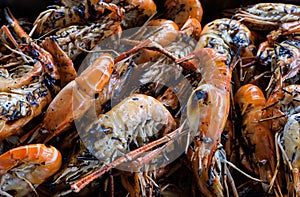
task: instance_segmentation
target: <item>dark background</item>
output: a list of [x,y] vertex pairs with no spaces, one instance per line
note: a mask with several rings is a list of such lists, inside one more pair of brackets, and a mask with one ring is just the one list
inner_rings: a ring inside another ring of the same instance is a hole
[[[200,0],[204,11],[203,19],[203,23],[208,23],[211,18],[215,18],[219,16],[221,10],[228,8],[234,8],[238,7],[257,3],[268,2],[278,2],[287,3],[300,4],[300,0],[285,0],[277,1],[279,0],[270,1],[248,0]],[[9,6],[13,13],[16,17],[31,18],[36,18],[40,12],[46,9],[47,5],[55,4],[55,0],[0,0],[0,8],[2,7]],[[160,3],[164,1],[163,0],[159,0]],[[154,0],[157,2],[158,0]]]
[[0,8],[2,8],[8,6],[16,17],[29,18],[36,18],[41,11],[46,10],[46,7],[53,4],[54,0],[0,0]]
[[202,20],[204,24],[210,21],[212,17],[213,18],[218,18],[222,10],[232,8],[239,8],[239,7],[253,4],[260,3],[272,2],[273,3],[287,3],[296,4],[300,5],[300,0],[276,0],[270,1],[252,0],[200,0],[201,4],[203,8],[203,20]]

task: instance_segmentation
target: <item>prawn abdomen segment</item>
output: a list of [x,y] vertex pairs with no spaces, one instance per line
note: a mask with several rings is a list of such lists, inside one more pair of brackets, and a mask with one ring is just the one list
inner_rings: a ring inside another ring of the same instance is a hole
[[0,176],[6,173],[11,169],[23,163],[26,165],[32,165],[34,169],[30,172],[24,173],[24,177],[33,184],[40,184],[55,173],[60,167],[62,163],[62,157],[60,152],[55,148],[51,146],[49,148],[42,144],[30,144],[32,145],[27,145],[15,148],[8,151],[1,155],[0,156]]
[[115,158],[122,155],[118,154],[130,151],[130,144],[134,143],[138,147],[142,146],[148,143],[149,141],[154,140],[175,129],[176,124],[175,121],[167,109],[159,101],[152,97],[140,94],[135,94],[129,97],[128,97],[118,104],[105,114],[101,114],[95,122],[89,127],[84,135],[84,141],[92,153],[98,158],[109,158]]

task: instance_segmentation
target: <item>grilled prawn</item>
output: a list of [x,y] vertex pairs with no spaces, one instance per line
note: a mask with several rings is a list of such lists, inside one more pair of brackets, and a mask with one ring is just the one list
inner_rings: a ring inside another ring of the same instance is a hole
[[36,186],[42,183],[59,170],[62,162],[62,157],[60,152],[56,148],[52,147],[47,147],[42,144],[32,144],[15,148],[8,151],[0,156],[0,173],[1,179],[0,186],[1,190],[9,192],[13,191],[17,192],[17,196],[22,196],[28,194],[32,189],[32,185]]
[[[248,84],[241,87],[237,92],[234,97],[235,102],[239,107],[243,118],[242,129],[242,138],[246,145],[245,150],[250,150],[250,160],[255,168],[252,170],[259,174],[261,180],[267,181],[271,182],[272,177],[275,172],[275,154],[274,137],[267,122],[260,122],[262,115],[262,110],[265,106],[266,100],[264,96],[262,91],[256,85]],[[269,190],[268,185],[264,184],[263,183],[263,187],[266,192]]]
[[238,9],[238,11],[235,15],[236,18],[239,19],[249,27],[252,29],[268,31],[273,30],[290,23],[298,22],[300,14],[300,7],[296,5],[291,4],[277,3],[259,3],[257,4]]
[[107,17],[111,18],[112,22],[115,18],[115,16],[121,16],[122,12],[120,8],[113,4],[108,4],[104,2],[100,2],[92,0],[86,0],[80,4],[76,6],[71,7],[59,6],[53,6],[48,9],[40,14],[35,21],[33,25],[35,26],[35,34],[41,36],[54,30],[58,30],[67,27],[77,25],[86,25],[94,23],[102,23],[104,24],[108,22]]
[[[109,111],[107,113],[99,115],[97,120],[96,120],[91,124],[87,125],[80,133],[81,138],[91,153],[97,157],[103,165],[103,169],[100,169],[101,173],[94,173],[78,181],[71,185],[72,189],[76,192],[78,192],[89,183],[104,173],[106,169],[114,167],[110,164],[116,162],[120,165],[117,161],[123,158],[122,156],[130,151],[134,147],[141,147],[140,149],[144,149],[140,146],[145,145],[151,141],[159,138],[175,129],[176,125],[175,121],[167,109],[157,100],[152,97],[141,94],[133,94],[123,100]],[[121,167],[127,170],[136,170],[142,167],[133,165],[131,166],[127,164]],[[139,154],[146,151],[138,150]]]
[[[16,49],[12,49],[8,44],[4,45],[11,50],[22,51],[18,54],[22,57],[23,66],[10,66],[2,68],[2,71],[6,71],[6,73],[17,71],[21,71],[21,73],[14,75],[8,75],[5,77],[1,78],[0,92],[1,112],[0,140],[2,140],[9,136],[14,134],[35,117],[41,114],[43,109],[49,104],[54,94],[56,94],[60,88],[59,79],[60,81],[60,75],[57,66],[54,61],[52,56],[45,50],[33,42],[30,42],[22,44],[18,44],[7,27],[2,25],[2,30],[3,32],[13,44]],[[11,22],[10,24],[18,37],[28,41],[31,39],[24,31],[8,10],[5,10],[7,19]],[[26,58],[29,59],[26,63]],[[26,64],[30,64],[27,67]]]
[[[39,136],[40,139],[35,139],[37,134],[35,134],[30,138],[40,141],[48,141],[53,137],[57,135],[71,127],[71,123],[75,120],[81,117],[91,106],[95,105],[95,98],[101,97],[100,100],[103,103],[110,99],[105,97],[105,91],[103,96],[101,91],[108,85],[113,69],[114,64],[113,59],[110,54],[103,54],[94,61],[92,65],[87,68],[83,73],[65,86],[56,96],[53,100],[48,107],[43,121],[37,132],[38,134],[40,129],[44,130],[47,134],[46,138]],[[99,105],[102,103],[98,103]]]
[[[192,131],[195,132],[194,149],[189,157],[193,164],[193,170],[196,177],[198,187],[202,193],[209,196],[213,194],[222,196],[224,187],[220,184],[220,177],[212,174],[217,173],[215,168],[211,166],[213,161],[218,158],[214,157],[220,138],[225,126],[229,111],[230,105],[230,83],[232,74],[232,70],[235,64],[234,57],[238,55],[243,56],[253,56],[253,51],[254,47],[251,33],[248,28],[237,21],[223,18],[211,22],[204,26],[195,50],[191,55],[183,59],[192,59],[186,64],[196,72],[201,73],[202,78],[196,89],[192,92],[187,105],[187,116]],[[211,184],[207,185],[208,180]]]
[[89,150],[98,158],[107,164],[124,153],[130,151],[130,144],[132,143],[139,147],[149,142],[151,138],[156,139],[166,134],[175,129],[176,124],[170,113],[168,111],[161,103],[152,97],[139,94],[134,94],[112,108],[109,112],[100,115],[94,123],[88,126],[85,133],[82,133],[83,140],[86,144]]
[[[193,65],[197,65],[201,75],[203,72],[202,78],[198,86],[191,94],[187,104],[187,116],[191,129],[194,133],[194,150],[189,149],[189,153],[188,156],[193,164],[193,171],[197,181],[197,185],[202,193],[208,196],[214,194],[223,196],[223,188],[220,182],[220,177],[211,174],[217,173],[213,167],[214,155],[228,116],[230,104],[229,93],[230,89],[231,69],[227,64],[228,60],[224,54],[219,54],[217,50],[206,48],[196,50],[191,54],[195,55],[191,61]],[[207,185],[208,180],[211,184]]]
[[[103,12],[108,14],[101,17],[101,22],[97,23],[97,22],[86,24],[80,25],[76,25],[64,26],[56,31],[52,34],[51,39],[55,40],[62,50],[73,60],[79,55],[84,52],[92,51],[96,45],[97,45],[106,38],[115,34],[120,33],[121,29],[121,22],[123,19],[123,12],[116,6],[109,6],[109,9]],[[47,43],[44,42],[43,45],[45,47]]]
[[[300,168],[300,155],[299,157],[300,152],[299,148],[300,142],[300,129],[299,127],[300,117],[298,112],[297,114],[291,115],[288,119],[283,132],[283,139],[284,149],[286,153],[288,159],[289,160],[285,162],[290,166],[290,170],[291,172],[287,175],[288,185],[288,190],[290,195],[295,194],[296,194],[296,196],[300,195],[300,176],[299,172]],[[289,178],[292,173],[292,180]]]

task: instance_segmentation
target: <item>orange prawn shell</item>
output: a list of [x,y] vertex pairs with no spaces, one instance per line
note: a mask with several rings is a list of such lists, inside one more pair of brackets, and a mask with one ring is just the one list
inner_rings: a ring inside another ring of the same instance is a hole
[[252,107],[255,106],[255,107],[259,106],[262,108],[265,106],[266,102],[266,100],[263,93],[258,87],[251,84],[246,84],[239,89],[235,95],[234,99],[235,101],[240,107],[242,111],[242,115],[248,107]]
[[227,58],[225,54],[220,54],[217,50],[210,48],[201,48],[196,50],[189,56],[192,58],[189,62],[189,64],[193,65],[194,69],[198,72],[200,72],[202,76],[202,81],[201,79],[200,84],[212,84],[216,87],[225,91],[229,92],[230,88],[231,74],[231,69]]
[[153,40],[163,46],[165,46],[169,44],[173,41],[175,40],[178,35],[179,28],[178,27],[176,23],[170,20],[162,19],[154,19],[156,20],[152,20],[146,25],[149,26],[154,26],[159,28],[163,28],[158,33],[153,36]]
[[[178,36],[179,32],[179,28],[176,23],[170,20],[164,19],[154,19],[156,20],[151,20],[147,25],[148,27],[152,27],[154,31],[159,29],[159,31],[152,36],[149,38],[163,47],[165,47],[174,41]],[[150,61],[154,61],[159,57],[161,56],[161,53],[153,50],[143,49],[142,49],[137,53],[139,54],[135,57],[135,61],[137,64],[141,64]]]
[[63,51],[55,40],[51,38],[47,37],[42,43],[43,48],[49,52],[57,63],[58,70],[60,74],[61,78],[61,87],[63,87],[71,81],[75,79],[77,75],[77,74],[72,61],[67,54]]
[[26,178],[33,184],[39,184],[43,182],[52,175],[60,169],[62,162],[62,157],[60,152],[55,148],[51,146],[49,148],[42,144],[30,144],[32,145],[27,145],[15,148],[8,151],[1,155],[0,156],[0,175],[2,175],[11,169],[18,165],[22,163],[36,164],[38,166],[35,171],[30,174],[26,174]]
[[195,18],[190,18],[186,20],[186,21],[181,28],[180,31],[188,36],[190,36],[194,39],[198,41],[200,37],[202,31],[202,27],[200,22]]
[[188,18],[195,18],[200,22],[202,21],[203,11],[201,3],[199,0],[165,0],[164,4],[166,11],[166,17],[171,19],[178,24],[179,27],[183,27],[182,26]]
[[198,88],[195,89],[189,98],[187,112],[191,128],[195,132],[197,131],[201,137],[211,138],[213,142],[210,148],[216,144],[225,126],[227,117],[229,112],[230,104],[229,94],[231,75],[231,70],[226,62],[226,56],[218,53],[217,50],[208,48],[197,49],[193,54],[194,58],[190,61],[199,70],[202,75],[202,79],[199,84]]
[[144,11],[143,14],[146,15],[150,16],[153,15],[156,11],[156,5],[153,0],[129,0],[131,1],[127,1],[133,6],[138,6],[139,8],[140,9]]
[[[259,173],[262,180],[270,181],[271,174],[275,172],[275,154],[274,137],[270,129],[270,126],[268,122],[259,122],[262,118],[262,110],[265,106],[266,100],[263,93],[260,88],[252,84],[248,84],[241,87],[237,92],[234,97],[235,103],[239,105],[241,109],[243,118],[242,123],[242,135],[248,148],[252,150],[248,151],[252,154],[252,162],[255,166],[256,170],[255,171]],[[263,183],[263,189],[268,190],[267,186]],[[259,165],[261,161],[263,164]]]
[[102,54],[92,65],[82,72],[80,76],[63,88],[50,104],[46,112],[45,117],[43,123],[43,128],[51,132],[58,133],[69,127],[71,122],[89,108],[97,92],[101,91],[106,84],[108,84],[114,66],[113,59],[110,54]]
[[199,86],[192,94],[188,102],[189,107],[188,110],[188,114],[190,125],[193,131],[197,131],[199,133],[200,137],[209,138],[211,139],[213,143],[210,148],[218,142],[220,136],[224,129],[229,111],[229,94],[220,90],[213,85],[209,84],[205,84]]

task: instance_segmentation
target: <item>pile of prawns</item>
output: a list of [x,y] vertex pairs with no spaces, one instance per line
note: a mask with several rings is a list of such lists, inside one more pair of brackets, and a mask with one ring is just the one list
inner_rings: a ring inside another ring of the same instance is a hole
[[[26,23],[16,20],[8,7],[2,11],[8,24],[1,26],[0,61],[0,136],[1,144],[0,167],[0,195],[7,196],[46,195],[50,196],[85,195],[89,193],[110,191],[110,195],[118,195],[113,176],[120,176],[123,189],[132,196],[152,196],[166,193],[171,184],[159,180],[175,174],[184,164],[191,175],[191,195],[218,196],[246,196],[251,190],[260,191],[262,195],[279,196],[300,196],[299,170],[300,166],[300,113],[300,90],[297,60],[300,54],[299,25],[300,7],[296,5],[273,3],[262,3],[225,12],[226,18],[215,19],[201,27],[203,11],[199,0],[160,1],[100,1],[94,0],[76,1],[62,0],[58,6],[51,6],[39,15],[28,32],[24,30]],[[170,160],[179,147],[183,150],[177,159]],[[123,32],[135,27],[139,28],[124,37]],[[82,64],[86,65],[83,71],[78,70],[81,60],[87,55]]]

